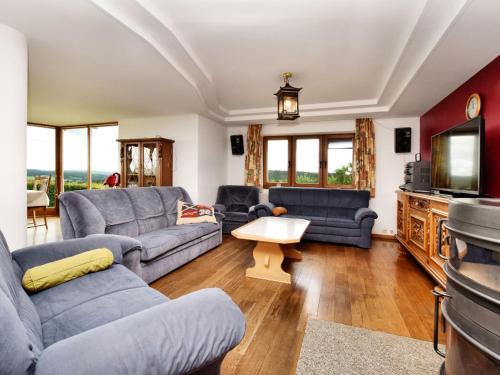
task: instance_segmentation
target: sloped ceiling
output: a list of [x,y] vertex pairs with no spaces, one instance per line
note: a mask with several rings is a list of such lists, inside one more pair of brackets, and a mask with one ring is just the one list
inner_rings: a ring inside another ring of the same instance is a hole
[[301,88],[301,121],[308,121],[361,116],[419,116],[500,53],[500,2],[496,0],[380,0],[272,0],[181,0],[12,0],[0,2],[0,21],[21,31],[27,36],[29,47],[29,117],[31,121],[70,124],[193,112],[197,112],[227,124],[276,121],[274,93],[280,84],[282,71],[294,71],[292,84]]

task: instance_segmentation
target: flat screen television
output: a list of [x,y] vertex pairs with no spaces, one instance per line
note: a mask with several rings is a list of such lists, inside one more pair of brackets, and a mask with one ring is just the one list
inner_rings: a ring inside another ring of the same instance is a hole
[[478,117],[433,136],[431,142],[432,151],[431,158],[431,189],[446,192],[463,194],[478,195],[482,194],[483,185],[482,181],[483,175],[482,170],[484,147],[484,119],[479,115]]

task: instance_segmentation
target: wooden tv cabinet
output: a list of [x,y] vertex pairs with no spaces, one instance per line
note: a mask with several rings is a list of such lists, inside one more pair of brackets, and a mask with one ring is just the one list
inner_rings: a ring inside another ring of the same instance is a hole
[[442,242],[443,254],[448,254],[448,246],[445,240],[447,234],[444,228],[441,238],[438,238],[438,227],[439,219],[448,217],[448,198],[436,195],[398,191],[396,192],[397,196],[397,231],[396,238],[402,247],[412,254],[415,258],[432,277],[443,287],[445,287],[446,279],[443,269],[444,260],[437,255],[438,240]]

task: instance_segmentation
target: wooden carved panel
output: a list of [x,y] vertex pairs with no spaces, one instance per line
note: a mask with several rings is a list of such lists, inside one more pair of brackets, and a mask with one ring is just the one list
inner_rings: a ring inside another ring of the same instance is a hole
[[437,252],[438,250],[439,242],[441,242],[442,250],[443,254],[446,255],[449,253],[449,247],[446,240],[448,233],[444,225],[442,231],[441,238],[439,238],[439,220],[447,217],[447,213],[437,210],[432,209],[431,214],[431,238],[430,259],[436,266],[441,267],[444,262],[444,260],[438,256]]
[[426,221],[425,219],[415,215],[410,215],[410,219],[409,236],[410,241],[416,245],[421,249],[425,251],[426,241]]
[[398,235],[404,238],[406,237],[405,234],[405,216],[404,201],[398,200],[397,203],[397,229]]

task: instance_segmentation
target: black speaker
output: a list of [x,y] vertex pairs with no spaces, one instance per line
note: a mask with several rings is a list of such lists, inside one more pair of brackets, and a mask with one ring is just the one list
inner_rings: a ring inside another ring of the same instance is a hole
[[410,153],[411,151],[411,130],[410,126],[405,128],[396,128],[395,131],[395,152],[398,153]]
[[243,135],[231,135],[230,137],[232,154],[235,155],[242,155],[244,154]]

